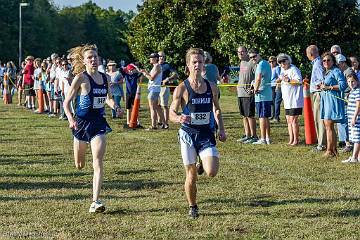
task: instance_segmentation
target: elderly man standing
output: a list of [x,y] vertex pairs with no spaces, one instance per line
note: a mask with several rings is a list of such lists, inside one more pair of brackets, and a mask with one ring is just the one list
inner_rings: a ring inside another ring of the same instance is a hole
[[316,45],[311,45],[307,47],[306,52],[307,58],[311,61],[312,65],[312,70],[310,82],[310,91],[312,94],[312,98],[314,118],[315,126],[317,134],[318,145],[313,150],[317,152],[326,150],[326,135],[323,121],[320,118],[320,104],[321,100],[320,93],[321,92],[320,85],[324,78],[324,71],[318,49]]
[[237,51],[240,62],[239,80],[237,88],[238,102],[239,109],[240,113],[243,117],[243,122],[245,133],[243,137],[237,140],[238,142],[247,143],[252,143],[258,140],[256,133],[255,106],[255,100],[254,95],[251,89],[251,82],[255,79],[255,74],[256,64],[250,61],[246,47],[240,46]]

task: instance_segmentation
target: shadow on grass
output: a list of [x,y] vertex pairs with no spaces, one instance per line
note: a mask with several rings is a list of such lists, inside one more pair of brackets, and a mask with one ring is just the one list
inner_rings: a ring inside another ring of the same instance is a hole
[[121,170],[116,172],[116,174],[121,175],[139,174],[147,173],[151,173],[156,172],[154,169],[138,169],[134,170]]
[[360,209],[350,209],[348,210],[343,210],[336,214],[339,217],[359,217],[360,215]]
[[186,213],[185,209],[181,209],[174,207],[169,207],[165,208],[154,208],[143,210],[122,209],[117,209],[106,211],[105,214],[112,215],[135,215],[147,213],[158,213],[158,212],[162,213],[171,212],[173,213],[182,212]]
[[172,185],[175,183],[160,181],[155,181],[142,179],[140,180],[127,180],[129,181],[118,180],[108,181],[104,182],[104,188],[107,189],[116,189],[127,190],[125,189],[134,190],[153,189],[157,189],[162,187],[165,186]]
[[[0,161],[1,159],[1,158],[5,158],[20,157],[40,157],[57,156],[61,156],[64,154],[56,153],[20,153],[18,154],[1,154],[0,157]],[[23,140],[22,138],[21,140]]]
[[[0,190],[25,190],[38,189],[36,190],[42,189],[46,190],[47,189],[74,189],[91,188],[92,186],[90,182],[84,183],[76,183],[56,181],[50,182],[4,182],[0,183]],[[164,182],[160,181],[142,180],[128,180],[126,181],[108,181],[104,182],[103,187],[105,189],[130,190],[134,190],[134,191],[138,190],[147,189],[156,189],[166,185],[172,185],[173,183]]]
[[286,200],[288,199],[282,200],[268,200],[258,199],[252,200],[248,202],[248,206],[253,207],[270,207],[279,205],[298,204],[304,204],[325,203],[330,203],[342,201],[359,201],[360,199],[360,198],[335,198],[331,199],[317,198],[305,198],[301,199],[296,199]]
[[239,207],[244,206],[244,203],[240,201],[233,198],[209,198],[199,202],[202,203],[211,203],[216,205],[219,204],[229,206],[235,207]]
[[57,159],[59,160],[35,160],[17,159],[0,159],[0,165],[24,165],[41,164],[47,164],[51,165],[60,164],[64,162],[64,161]]
[[87,175],[92,175],[92,173],[80,172],[76,172],[72,173],[8,173],[0,174],[1,177],[30,177],[43,178],[62,177],[79,177]]
[[[61,201],[66,200],[71,201],[75,201],[80,200],[89,201],[90,203],[91,194],[71,194],[67,195],[63,195],[59,196],[60,195],[54,196],[27,196],[29,197],[23,196],[0,196],[0,201],[3,202],[18,201],[22,201],[45,200],[52,201],[50,200]],[[127,197],[111,195],[105,195],[106,199],[136,199],[140,198],[147,197],[146,195],[138,195]]]

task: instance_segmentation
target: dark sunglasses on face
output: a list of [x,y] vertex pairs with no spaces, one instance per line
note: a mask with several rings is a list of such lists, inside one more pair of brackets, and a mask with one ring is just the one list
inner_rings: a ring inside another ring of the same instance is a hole
[[256,57],[256,55],[252,55],[254,56],[249,56],[250,59],[255,59]]
[[333,55],[339,54],[339,52],[337,51],[332,52]]
[[330,59],[323,59],[323,62],[330,62],[332,60]]
[[287,60],[283,60],[279,61],[279,64],[285,63],[286,61]]

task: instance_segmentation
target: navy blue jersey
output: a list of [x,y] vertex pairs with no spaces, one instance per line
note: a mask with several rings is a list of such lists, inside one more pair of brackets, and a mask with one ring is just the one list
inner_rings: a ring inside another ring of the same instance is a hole
[[100,72],[103,79],[103,84],[99,85],[94,80],[87,72],[82,73],[87,76],[89,80],[90,86],[90,92],[86,95],[81,95],[77,96],[76,107],[76,116],[82,119],[88,120],[95,119],[104,115],[105,111],[105,104],[107,96],[108,90],[108,84],[106,75]]
[[191,121],[188,123],[183,123],[181,127],[187,128],[191,128],[195,130],[204,130],[215,131],[215,122],[213,110],[213,97],[212,90],[210,84],[207,80],[204,80],[206,84],[207,88],[205,92],[200,94],[195,92],[191,87],[188,78],[184,83],[188,92],[189,98],[183,110],[183,114],[191,116]]

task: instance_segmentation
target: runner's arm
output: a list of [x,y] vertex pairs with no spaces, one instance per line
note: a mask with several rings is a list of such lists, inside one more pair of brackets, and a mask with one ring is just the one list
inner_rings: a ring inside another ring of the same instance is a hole
[[73,98],[77,96],[78,92],[80,89],[81,84],[83,81],[83,76],[82,74],[78,74],[74,79],[72,83],[66,96],[63,104],[64,110],[65,113],[69,122],[69,128],[72,128],[77,129],[76,121],[75,120],[71,112],[70,107],[70,103]]
[[218,89],[216,85],[215,84],[211,84],[211,87],[213,95],[213,106],[214,116],[216,121],[218,125],[219,131],[218,135],[220,141],[225,142],[227,137],[225,131],[224,124],[220,107],[218,97]]
[[188,116],[181,114],[178,113],[179,108],[181,105],[183,98],[183,97],[185,90],[185,86],[182,82],[180,85],[176,87],[173,96],[173,100],[170,107],[169,111],[169,115],[170,121],[174,122],[175,123],[182,123],[189,122],[190,120],[190,116]]

